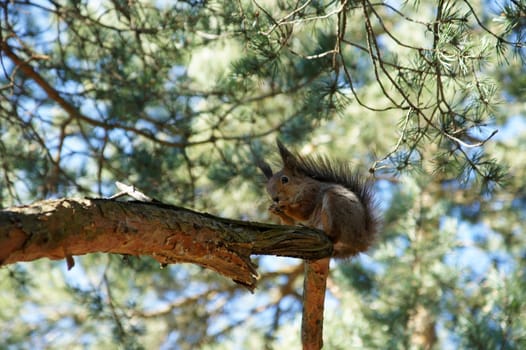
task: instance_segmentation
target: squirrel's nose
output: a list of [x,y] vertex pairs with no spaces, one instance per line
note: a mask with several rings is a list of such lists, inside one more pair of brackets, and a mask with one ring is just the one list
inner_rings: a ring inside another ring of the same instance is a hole
[[277,203],[278,201],[279,203],[279,198],[277,197],[273,197],[272,200]]

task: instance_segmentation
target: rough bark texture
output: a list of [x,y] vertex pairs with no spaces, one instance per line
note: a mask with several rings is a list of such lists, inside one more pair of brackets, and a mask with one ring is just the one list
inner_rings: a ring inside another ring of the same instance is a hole
[[148,255],[164,264],[183,262],[194,263],[213,270],[253,290],[257,279],[257,272],[250,258],[250,254],[275,255],[314,259],[330,256],[333,247],[323,232],[305,227],[291,227],[231,220],[174,206],[156,203],[128,202],[100,199],[59,199],[36,202],[30,205],[5,209],[0,212],[0,266],[22,261],[32,261],[40,258],[67,259],[69,268],[74,264],[72,256],[98,252],[138,255]]
[[301,333],[303,348],[305,350],[318,350],[322,348],[323,344],[323,325],[324,303],[326,291],[326,283],[329,273],[330,258],[326,258],[317,260],[305,262],[304,292],[303,297],[303,304],[302,327]]

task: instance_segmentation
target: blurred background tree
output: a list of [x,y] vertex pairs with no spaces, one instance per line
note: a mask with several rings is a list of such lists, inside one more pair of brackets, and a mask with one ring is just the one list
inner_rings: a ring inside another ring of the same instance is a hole
[[[525,0],[480,1],[314,1],[89,1],[13,0],[0,3],[0,205],[6,207],[54,197],[111,195],[115,180],[136,184],[143,192],[160,200],[232,218],[268,221],[268,201],[253,159],[273,155],[275,137],[302,152],[321,152],[349,162],[377,179],[378,196],[385,221],[383,234],[374,251],[350,261],[333,261],[326,311],[325,349],[446,348],[526,348],[526,238],[522,224],[525,219],[526,80],[525,57],[526,4]],[[259,258],[261,278],[254,296],[214,273],[187,264],[161,268],[150,260],[97,254],[79,258],[73,271],[66,271],[66,262],[41,261],[0,269],[0,343],[3,349],[80,348],[244,349],[299,347],[302,268],[298,260],[271,257]]]

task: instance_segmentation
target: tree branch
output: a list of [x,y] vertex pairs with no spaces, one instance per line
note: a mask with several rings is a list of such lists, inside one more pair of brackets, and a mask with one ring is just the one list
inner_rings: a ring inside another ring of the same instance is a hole
[[213,270],[245,286],[251,291],[255,288],[257,277],[256,266],[249,260],[252,254],[287,256],[308,259],[317,259],[330,256],[332,252],[332,244],[322,231],[303,227],[292,227],[241,221],[221,218],[212,215],[161,203],[126,202],[104,199],[75,199],[66,198],[36,202],[30,205],[0,210],[0,266],[23,261],[31,261],[42,258],[57,259],[68,259],[68,268],[73,266],[72,256],[100,252],[134,255],[149,255],[163,264],[185,262],[193,263]]
[[329,273],[330,257],[318,260],[305,262],[305,270],[303,298],[303,309],[301,334],[303,350],[320,350],[323,346],[323,327],[324,311],[326,288],[327,280]]

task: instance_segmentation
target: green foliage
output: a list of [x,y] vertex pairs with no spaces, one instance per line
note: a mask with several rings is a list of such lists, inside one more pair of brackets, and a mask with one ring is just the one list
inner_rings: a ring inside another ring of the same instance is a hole
[[[325,347],[329,349],[484,348],[526,348],[525,238],[524,231],[526,188],[524,184],[526,161],[524,45],[525,33],[525,0],[501,2],[435,1],[372,2],[368,1],[150,1],[112,1],[47,1],[5,2],[0,5],[0,203],[4,207],[50,197],[111,195],[116,181],[131,183],[153,198],[221,215],[249,220],[268,220],[268,201],[254,160],[276,160],[274,141],[277,137],[302,153],[319,152],[344,160],[375,178],[384,221],[383,235],[368,256],[333,263],[326,310]],[[262,275],[254,296],[211,272],[192,265],[174,265],[162,269],[150,259],[95,254],[76,259],[76,266],[67,273],[64,262],[20,264],[0,270],[0,343],[9,348],[152,348],[209,349],[298,347],[302,283],[297,261],[267,257],[258,260]]]

